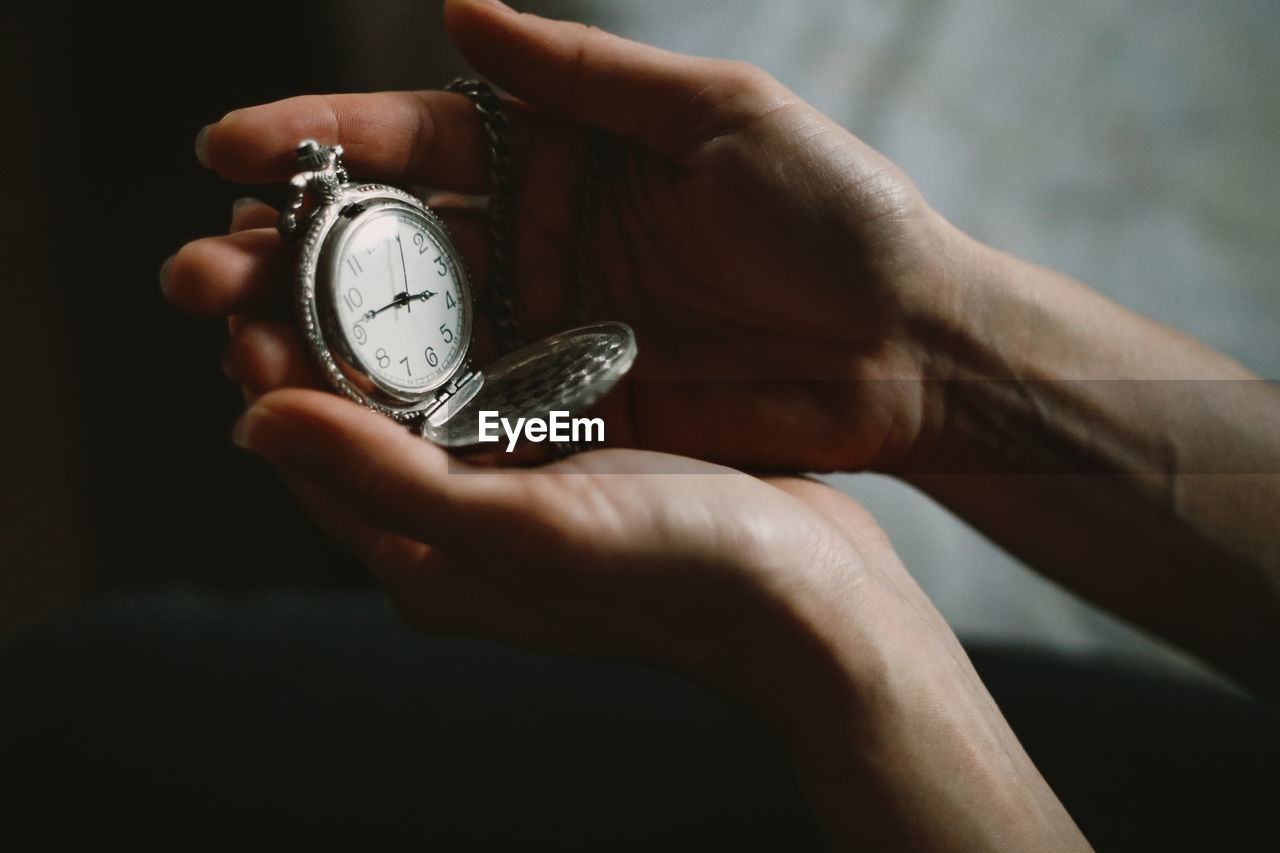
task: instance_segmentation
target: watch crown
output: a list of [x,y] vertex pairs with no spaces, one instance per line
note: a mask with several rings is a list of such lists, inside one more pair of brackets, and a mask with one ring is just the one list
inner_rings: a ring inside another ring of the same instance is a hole
[[342,196],[350,178],[342,162],[343,147],[339,145],[329,147],[320,145],[315,139],[308,138],[301,141],[296,145],[295,152],[299,171],[290,181],[292,196],[282,212],[277,227],[284,239],[293,239],[302,223],[299,219],[306,191],[311,192],[317,205],[325,205],[337,202]]
[[314,139],[305,139],[296,146],[296,155],[299,168],[306,171],[318,171],[324,169],[328,164],[330,155],[328,150],[322,146]]

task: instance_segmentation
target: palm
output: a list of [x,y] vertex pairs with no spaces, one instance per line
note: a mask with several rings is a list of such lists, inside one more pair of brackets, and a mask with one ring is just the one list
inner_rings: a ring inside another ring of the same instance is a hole
[[755,664],[770,655],[768,626],[779,616],[770,601],[781,581],[797,606],[827,587],[834,575],[862,576],[862,549],[872,554],[881,534],[865,511],[830,487],[797,478],[758,479],[689,458],[631,450],[588,452],[532,471],[493,470],[458,476],[467,466],[380,417],[329,394],[292,389],[274,392],[252,409],[252,421],[241,440],[273,461],[298,496],[385,584],[405,619],[424,630],[486,635],[552,651],[634,657],[672,666],[692,676],[713,680],[719,664],[732,657]]
[[[904,377],[890,356],[885,282],[907,270],[920,276],[921,258],[904,256],[899,248],[928,215],[911,186],[892,166],[833,125],[799,143],[791,125],[812,119],[812,115],[783,113],[677,165],[638,146],[626,146],[608,174],[594,258],[597,316],[628,321],[637,331],[642,351],[627,392],[611,402],[612,412],[629,428],[626,443],[740,465],[810,469],[860,466],[878,462],[877,451],[891,441],[885,397],[906,386],[857,381]],[[545,206],[546,193],[533,191],[523,213],[526,227],[571,247],[573,219]],[[561,144],[563,130],[530,134],[529,165],[550,159],[538,146]],[[820,164],[835,155],[857,164],[841,185],[831,185]],[[788,160],[786,167],[751,162],[749,151],[767,145],[779,146]],[[554,291],[558,283],[545,280],[545,269],[526,268],[523,286],[533,294]],[[530,174],[528,184],[570,183],[578,176],[561,172],[552,176]],[[838,454],[816,449],[830,444],[807,439],[840,434],[846,442]],[[780,448],[769,438],[782,434],[793,436],[790,446]],[[837,230],[855,238],[832,242],[829,235]]]

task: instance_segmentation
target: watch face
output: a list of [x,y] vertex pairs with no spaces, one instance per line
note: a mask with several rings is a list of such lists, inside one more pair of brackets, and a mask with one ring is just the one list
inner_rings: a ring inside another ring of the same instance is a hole
[[328,264],[330,275],[331,334],[336,334],[345,357],[376,386],[398,398],[413,400],[444,384],[463,364],[471,331],[470,296],[461,262],[442,225],[407,205],[391,204],[358,212],[341,231]]

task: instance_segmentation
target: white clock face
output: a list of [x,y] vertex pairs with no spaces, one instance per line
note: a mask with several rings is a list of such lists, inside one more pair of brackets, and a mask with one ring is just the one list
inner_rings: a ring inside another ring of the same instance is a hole
[[363,215],[346,234],[333,267],[332,300],[339,331],[358,367],[386,391],[415,395],[442,385],[461,365],[470,331],[469,296],[454,254],[441,243],[442,236],[424,217],[407,208],[396,207]]

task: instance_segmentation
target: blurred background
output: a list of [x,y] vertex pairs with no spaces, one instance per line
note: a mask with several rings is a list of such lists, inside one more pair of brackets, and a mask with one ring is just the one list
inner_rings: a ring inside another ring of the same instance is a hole
[[[232,200],[248,193],[275,203],[279,189],[229,186],[198,167],[191,150],[198,128],[236,107],[301,93],[437,87],[467,70],[443,34],[439,0],[286,3],[229,1],[176,15],[105,4],[71,11],[48,4],[10,4],[4,11],[0,75],[7,115],[0,143],[10,201],[4,208],[7,402],[2,411],[0,630],[13,630],[46,613],[13,641],[0,674],[0,711],[11,722],[0,755],[34,779],[92,766],[91,779],[126,777],[173,808],[202,798],[233,814],[284,808],[270,795],[311,767],[329,799],[340,789],[352,815],[404,806],[333,782],[336,767],[368,781],[377,756],[401,755],[400,773],[421,780],[423,753],[443,748],[396,715],[429,704],[432,731],[453,732],[454,762],[508,765],[461,788],[493,796],[494,775],[538,785],[553,765],[584,812],[593,808],[611,845],[621,802],[652,803],[655,785],[668,791],[657,810],[685,815],[685,840],[700,822],[689,801],[739,824],[752,810],[791,832],[805,820],[766,735],[733,710],[654,673],[577,669],[476,645],[434,645],[397,627],[361,574],[300,512],[261,466],[232,449],[228,435],[242,401],[218,369],[225,329],[178,315],[158,295],[158,266],[186,240],[226,229]],[[1075,276],[1125,304],[1224,350],[1264,377],[1279,378],[1280,167],[1280,7],[1271,2],[975,0],[528,0],[516,8],[581,21],[681,52],[745,60],[760,66],[899,164],[946,217],[985,242]],[[1093,839],[1152,839],[1141,807],[1121,820],[1105,801],[1133,796],[1175,751],[1190,757],[1150,799],[1151,818],[1180,803],[1212,824],[1250,828],[1251,797],[1280,792],[1251,776],[1278,754],[1274,718],[1195,662],[1043,581],[915,492],[885,477],[840,474],[829,479],[864,502],[888,530],[905,562],[982,664],[987,649],[1005,655],[982,672],[1034,756]],[[632,781],[609,796],[584,781],[622,766]],[[356,686],[305,660],[326,654],[340,673],[363,672]],[[489,715],[449,716],[441,691],[460,709],[488,702]],[[1102,738],[1125,733],[1128,752],[1097,755]],[[1112,682],[1074,682],[1082,667],[1104,668]],[[1115,695],[1137,683],[1155,690],[1126,706]],[[558,827],[545,810],[524,815],[525,826]],[[1071,768],[1067,756],[1092,747],[1095,765]],[[705,767],[741,767],[735,788]],[[371,738],[334,749],[335,730]],[[596,720],[598,739],[582,746],[583,721]],[[520,753],[531,731],[547,754]],[[504,677],[468,686],[478,668]]]

